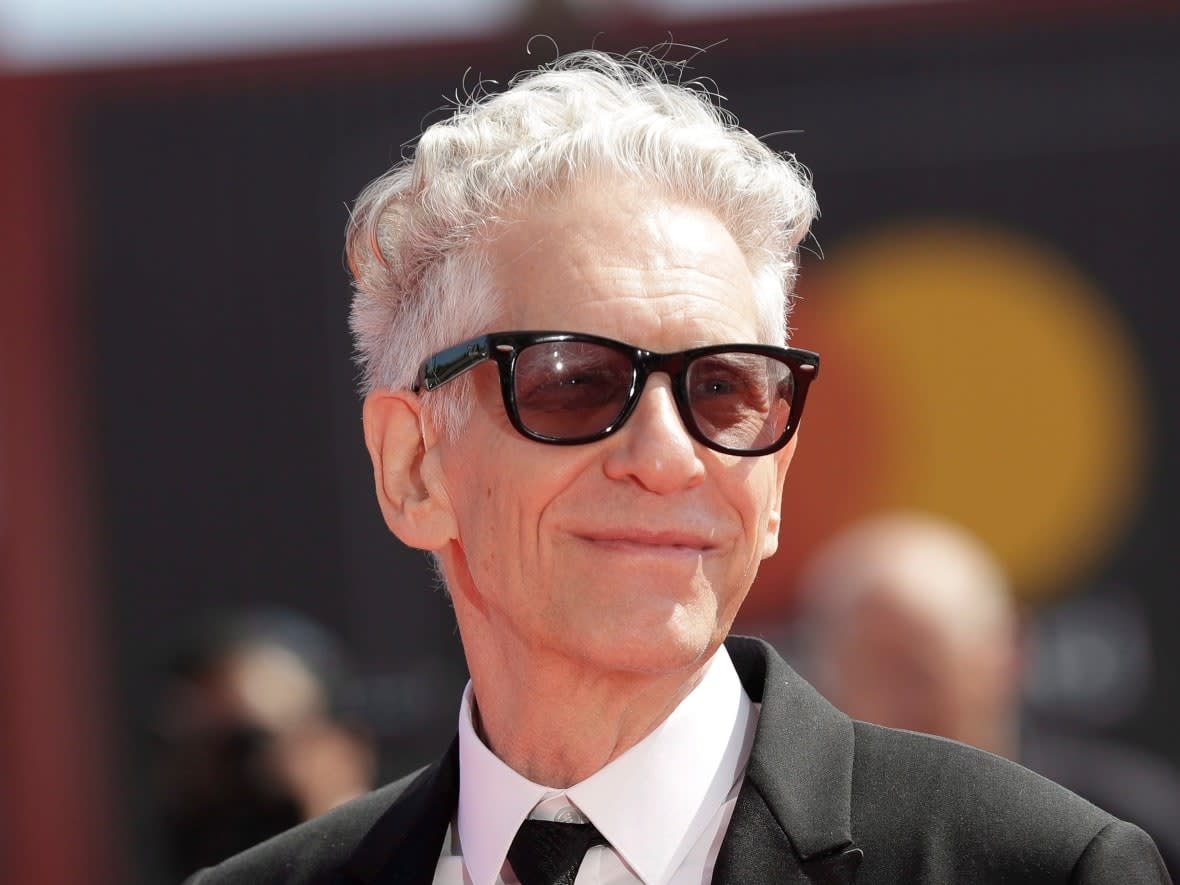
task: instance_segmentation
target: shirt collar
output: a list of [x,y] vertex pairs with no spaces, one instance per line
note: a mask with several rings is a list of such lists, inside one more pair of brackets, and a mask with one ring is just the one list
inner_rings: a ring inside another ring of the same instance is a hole
[[754,708],[744,692],[724,645],[716,652],[699,684],[652,733],[590,777],[562,792],[531,782],[498,759],[477,735],[472,720],[470,682],[464,693],[459,717],[460,789],[457,826],[464,862],[474,885],[494,885],[518,827],[540,801],[562,794],[589,818],[646,885],[662,885],[668,881],[743,772],[748,754]]

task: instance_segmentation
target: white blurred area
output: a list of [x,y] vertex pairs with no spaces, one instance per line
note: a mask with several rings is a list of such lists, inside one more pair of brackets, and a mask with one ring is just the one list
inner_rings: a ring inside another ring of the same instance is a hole
[[529,4],[524,0],[270,0],[13,0],[0,0],[0,55],[11,68],[37,69],[229,55],[286,48],[330,48],[392,40],[427,40],[445,38],[469,38],[493,33],[515,22]]
[[[722,15],[731,16],[764,14],[778,12],[803,11],[816,11],[826,8],[860,8],[882,6],[904,6],[925,2],[925,0],[636,0],[628,5],[673,21],[680,21],[713,18]],[[944,0],[944,2],[966,2],[966,0]],[[597,5],[591,0],[590,5]]]
[[670,23],[714,18],[905,4],[896,0],[171,0],[0,0],[0,60],[9,68],[37,70],[242,54],[268,50],[338,48],[392,41],[426,41],[440,39],[470,39],[494,35],[531,18],[531,13],[558,11],[586,20],[629,12]]

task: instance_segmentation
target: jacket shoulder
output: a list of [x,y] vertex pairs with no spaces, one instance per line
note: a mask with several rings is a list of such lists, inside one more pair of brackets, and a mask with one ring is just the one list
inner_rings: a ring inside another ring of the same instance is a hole
[[854,773],[867,782],[904,776],[908,793],[923,797],[924,803],[935,793],[957,794],[965,788],[978,798],[994,797],[996,801],[1017,801],[1050,812],[1069,810],[1096,831],[1113,819],[1109,814],[1056,783],[1011,760],[972,746],[938,736],[890,728],[852,719],[855,741]]
[[363,839],[400,798],[430,770],[428,766],[282,833],[215,866],[198,872],[188,879],[184,885],[279,885],[322,885],[343,880],[342,871]]
[[898,871],[903,881],[942,881],[949,872],[954,874],[944,881],[1067,882],[1076,864],[1099,835],[1118,820],[1060,786],[1007,759],[947,739],[854,722],[855,750],[852,791],[852,824],[855,841],[865,849],[866,858],[887,856],[912,868]]

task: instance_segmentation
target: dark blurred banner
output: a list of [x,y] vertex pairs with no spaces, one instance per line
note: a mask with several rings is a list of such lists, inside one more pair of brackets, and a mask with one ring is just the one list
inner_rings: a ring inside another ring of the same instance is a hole
[[[743,125],[812,169],[823,212],[804,263],[793,342],[822,351],[824,361],[786,491],[782,550],[757,580],[742,627],[770,633],[793,616],[795,571],[807,552],[854,518],[882,508],[920,508],[952,516],[1000,553],[1040,632],[1029,692],[1036,706],[1180,761],[1180,657],[1168,631],[1180,618],[1175,588],[1180,390],[1180,353],[1173,343],[1177,274],[1174,215],[1180,198],[1180,15],[1080,4],[1074,14],[1025,16],[1015,27],[999,2],[976,20],[899,14],[895,27],[880,9],[849,21],[783,19],[692,28],[674,36],[697,44],[732,37],[693,61],[693,73],[714,78]],[[106,768],[115,798],[95,786],[89,808],[105,808],[130,881],[155,882],[161,867],[149,765],[160,662],[171,638],[200,613],[243,603],[281,603],[315,618],[345,638],[368,681],[369,713],[385,749],[385,774],[427,761],[451,733],[465,672],[448,605],[422,555],[402,549],[387,533],[372,495],[347,332],[349,289],[341,255],[348,202],[393,160],[461,83],[503,79],[548,57],[514,42],[406,48],[324,58],[66,75],[55,81],[71,207],[60,228],[72,307],[60,334],[49,318],[39,340],[65,354],[76,378],[35,381],[43,396],[77,404],[77,435],[44,443],[89,473],[72,485],[89,493],[85,600],[61,603],[86,614],[117,752]],[[638,23],[595,38],[600,48],[625,49],[667,37]],[[34,618],[24,665],[52,659],[50,616]],[[0,515],[6,547],[21,512]],[[0,426],[5,449],[25,431]],[[584,35],[559,41],[565,51],[592,41]],[[45,727],[77,727],[65,713]],[[67,698],[87,692],[63,678]],[[0,819],[21,813],[0,799]],[[28,507],[32,492],[3,499]],[[7,303],[2,318],[26,315]]]

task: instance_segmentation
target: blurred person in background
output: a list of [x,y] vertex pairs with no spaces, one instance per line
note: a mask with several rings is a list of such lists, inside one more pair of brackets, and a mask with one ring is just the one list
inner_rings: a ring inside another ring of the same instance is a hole
[[373,785],[376,766],[376,747],[351,700],[353,678],[337,639],[320,625],[286,608],[232,612],[203,623],[174,649],[168,662],[155,727],[157,742],[156,779],[167,866],[178,879],[367,792]]
[[802,613],[790,631],[800,644],[800,668],[829,700],[852,717],[892,727],[943,736],[1016,760],[1119,816],[1143,827],[1156,841],[1174,878],[1180,863],[1180,775],[1164,761],[1140,749],[1069,730],[1027,713],[1022,702],[1028,637],[1004,569],[978,538],[947,519],[914,512],[895,512],[865,519],[836,534],[805,566],[801,579]]
[[381,513],[400,541],[434,554],[450,595],[471,679],[458,702],[456,738],[434,763],[193,877],[196,883],[420,883],[498,885],[821,882],[827,885],[972,882],[1162,883],[1169,880],[1151,840],[1141,831],[1003,759],[951,742],[854,722],[828,704],[764,642],[728,634],[762,560],[776,552],[780,524],[797,518],[781,496],[817,354],[787,346],[786,321],[801,243],[817,210],[809,178],[793,157],[779,155],[739,126],[683,68],[642,53],[625,58],[583,51],[518,77],[502,92],[469,96],[448,119],[430,125],[408,156],[366,189],[354,207],[346,245],[354,278],[353,327],[364,376],[363,424]]

